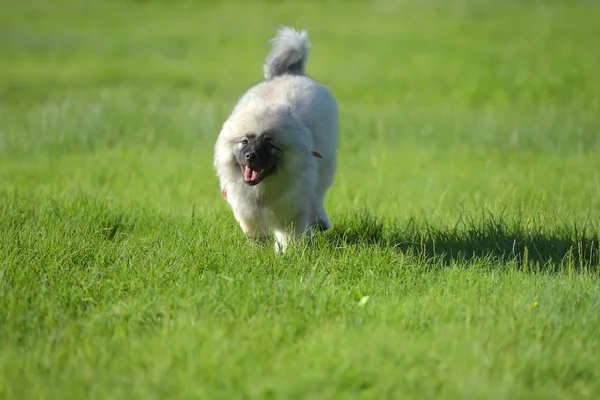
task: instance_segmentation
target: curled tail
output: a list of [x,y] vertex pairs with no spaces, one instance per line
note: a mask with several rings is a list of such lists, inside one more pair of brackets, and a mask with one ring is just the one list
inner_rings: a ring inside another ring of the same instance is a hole
[[303,75],[310,48],[307,31],[297,31],[293,28],[284,26],[279,29],[276,36],[269,41],[272,43],[272,49],[268,55],[263,68],[265,78],[270,79],[279,75],[288,74]]

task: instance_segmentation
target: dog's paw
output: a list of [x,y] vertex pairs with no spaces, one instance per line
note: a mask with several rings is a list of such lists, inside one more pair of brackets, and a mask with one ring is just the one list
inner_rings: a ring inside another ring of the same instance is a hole
[[322,221],[318,220],[315,224],[312,225],[312,227],[315,231],[320,232],[326,231],[326,230],[330,229],[330,227],[329,223]]

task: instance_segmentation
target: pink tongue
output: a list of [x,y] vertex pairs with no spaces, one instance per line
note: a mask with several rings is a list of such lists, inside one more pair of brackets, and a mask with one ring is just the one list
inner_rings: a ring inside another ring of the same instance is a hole
[[258,171],[254,170],[249,166],[244,166],[244,179],[247,181],[253,181],[257,179],[259,174]]

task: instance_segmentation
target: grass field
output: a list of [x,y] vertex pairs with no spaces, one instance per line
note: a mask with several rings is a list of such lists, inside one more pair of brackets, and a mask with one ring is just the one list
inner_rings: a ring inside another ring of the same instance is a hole
[[[285,2],[87,1],[0,0],[0,387],[1,399],[308,398],[576,399],[600,397],[600,290],[599,286],[600,178],[600,3],[592,0],[437,0]],[[341,115],[339,170],[326,204],[335,228],[318,236],[314,245],[276,258],[271,247],[247,244],[220,192],[212,167],[212,147],[224,119],[242,92],[260,79],[269,40],[280,23],[308,29],[313,47],[306,72],[330,86],[339,100]]]

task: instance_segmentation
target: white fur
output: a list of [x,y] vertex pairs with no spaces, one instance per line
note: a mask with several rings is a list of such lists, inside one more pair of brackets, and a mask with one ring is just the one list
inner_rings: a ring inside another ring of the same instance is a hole
[[[222,190],[226,191],[227,199],[242,230],[251,238],[267,238],[269,229],[274,231],[277,252],[285,252],[291,242],[304,235],[310,237],[317,222],[329,228],[331,224],[324,208],[324,199],[327,191],[333,182],[337,163],[338,125],[338,111],[336,102],[329,89],[303,74],[310,46],[306,32],[298,32],[285,26],[272,41],[273,47],[267,58],[264,69],[266,80],[250,88],[241,98],[224,124],[215,144],[214,165]],[[256,186],[247,186],[233,152],[233,146],[246,134],[263,132],[275,129],[274,141],[283,149],[283,156],[274,175],[268,176]],[[320,153],[322,158],[314,157],[312,151]]]

